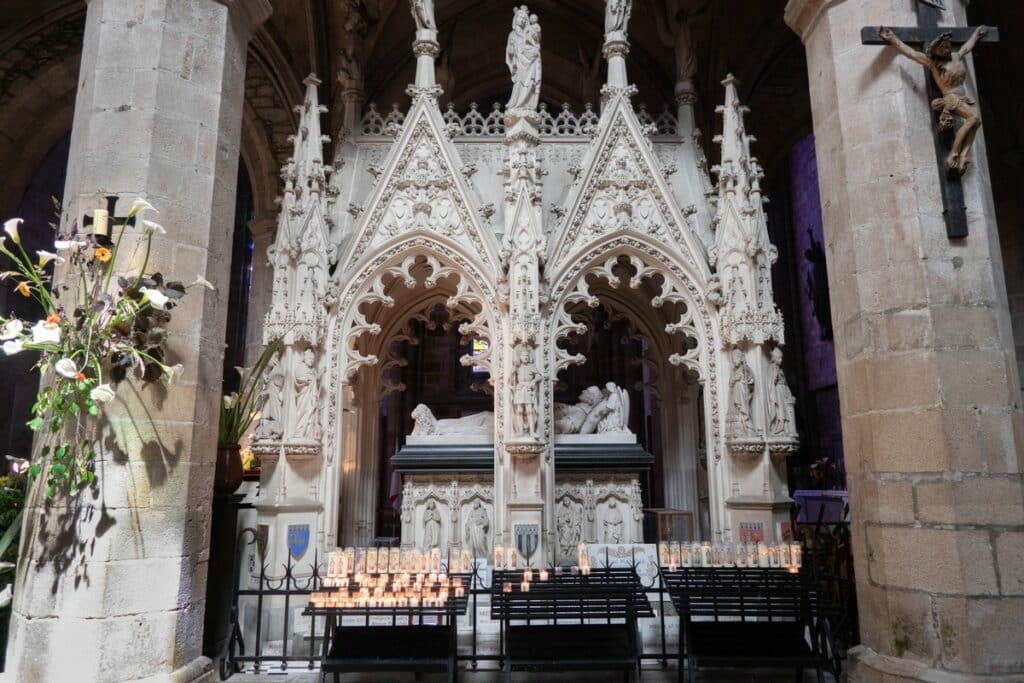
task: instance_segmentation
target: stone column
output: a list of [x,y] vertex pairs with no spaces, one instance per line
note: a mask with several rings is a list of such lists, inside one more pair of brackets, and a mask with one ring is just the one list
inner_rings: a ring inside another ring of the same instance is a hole
[[100,205],[100,195],[120,195],[116,215],[123,215],[134,197],[143,196],[158,208],[168,235],[155,237],[149,268],[188,281],[202,274],[217,286],[217,291],[193,290],[176,310],[169,331],[169,362],[184,364],[184,376],[173,387],[126,387],[111,411],[112,438],[104,440],[97,464],[98,486],[69,505],[59,500],[47,507],[38,489],[32,493],[26,513],[7,660],[7,673],[20,682],[163,680],[188,681],[209,678],[211,662],[201,655],[211,499],[230,259],[230,232],[222,229],[233,224],[247,43],[253,29],[271,14],[268,0],[148,0],[144,3],[92,0],[88,8],[65,194],[66,221]]
[[[983,134],[978,137],[964,185],[970,229],[967,239],[951,241],[946,237],[924,69],[887,48],[860,46],[859,30],[864,25],[916,25],[915,3],[886,0],[789,0],[785,19],[806,45],[834,324],[845,453],[850,489],[862,645],[851,653],[852,681],[931,680],[962,681],[1024,673],[1024,607],[1022,469],[1024,439],[1008,307]],[[965,24],[963,0],[950,0],[945,23]]]
[[278,222],[276,214],[266,213],[249,220],[248,227],[253,240],[253,249],[249,303],[246,336],[246,345],[245,362],[247,367],[254,365],[263,349],[263,332],[266,313],[270,312],[274,273],[267,255],[267,250],[272,244],[276,235]]

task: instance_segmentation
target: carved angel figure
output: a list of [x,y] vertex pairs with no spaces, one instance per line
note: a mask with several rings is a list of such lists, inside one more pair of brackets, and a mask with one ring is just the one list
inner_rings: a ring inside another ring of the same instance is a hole
[[528,8],[524,5],[515,9],[512,31],[509,35],[506,48],[506,63],[509,69],[513,83],[512,93],[505,110],[521,109],[536,110],[539,101],[541,78],[540,28],[536,15],[530,15]]
[[422,30],[427,29],[436,31],[436,27],[434,11],[434,4],[433,0],[411,0],[411,10],[416,24],[417,30]]
[[604,27],[606,37],[610,34],[617,32],[624,34],[629,21],[632,7],[632,0],[607,0],[606,4],[605,23]]
[[949,130],[955,127],[954,117],[959,117],[963,122],[956,131],[951,150],[946,161],[950,174],[962,175],[967,169],[968,163],[967,157],[981,123],[975,99],[968,95],[964,86],[968,73],[964,59],[974,48],[979,39],[988,34],[988,27],[979,26],[959,50],[953,50],[951,33],[944,33],[927,45],[924,52],[919,52],[911,48],[897,37],[890,28],[879,28],[879,35],[903,55],[928,68],[934,82],[943,96],[930,102],[932,109],[940,112],[939,125],[941,130]]

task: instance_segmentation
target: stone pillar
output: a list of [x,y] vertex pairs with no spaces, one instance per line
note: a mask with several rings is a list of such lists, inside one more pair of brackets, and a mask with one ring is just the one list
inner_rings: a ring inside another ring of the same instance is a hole
[[[845,453],[850,490],[862,645],[851,653],[852,681],[938,680],[957,681],[1024,673],[1024,608],[1022,468],[1024,440],[1013,343],[983,135],[978,136],[964,186],[971,235],[962,241],[946,239],[924,70],[890,49],[860,45],[861,26],[916,25],[915,3],[886,0],[789,0],[785,19],[806,45],[834,324]],[[950,0],[945,23],[965,24],[963,0]]]
[[211,502],[230,259],[230,232],[222,228],[233,225],[247,43],[253,29],[271,14],[268,0],[148,0],[144,3],[92,0],[88,8],[65,194],[67,222],[100,205],[101,195],[120,195],[116,215],[123,215],[134,197],[143,196],[158,208],[168,235],[155,237],[149,268],[188,281],[200,273],[217,286],[214,292],[194,288],[175,311],[169,330],[169,363],[183,363],[184,375],[173,387],[125,387],[110,413],[112,438],[104,440],[97,462],[98,486],[70,504],[58,499],[48,507],[37,486],[26,510],[7,660],[7,673],[23,683],[58,681],[197,680],[212,677],[211,662],[201,655]]
[[267,253],[268,248],[272,245],[277,231],[278,217],[274,214],[266,213],[249,220],[248,227],[253,240],[253,249],[249,303],[246,336],[245,364],[248,368],[255,364],[264,347],[263,340],[263,331],[266,314],[270,311],[274,274]]

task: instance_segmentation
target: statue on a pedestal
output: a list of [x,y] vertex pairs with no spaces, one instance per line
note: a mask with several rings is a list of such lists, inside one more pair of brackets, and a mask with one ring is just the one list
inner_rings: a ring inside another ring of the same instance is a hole
[[300,439],[320,440],[318,384],[316,366],[316,356],[312,349],[308,348],[301,352],[299,362],[295,364],[294,384],[296,397],[294,423],[294,435]]
[[442,522],[440,513],[437,509],[435,500],[430,500],[425,507],[423,517],[424,530],[423,541],[423,548],[428,549],[439,547],[441,542],[441,526]]
[[606,5],[605,22],[604,27],[606,37],[613,33],[619,33],[624,34],[630,17],[632,0],[607,0]]
[[485,558],[489,556],[488,542],[487,541],[490,522],[487,512],[479,500],[475,500],[466,525],[466,544],[475,558]]
[[537,406],[538,390],[542,377],[533,359],[533,351],[529,346],[520,345],[516,351],[512,405],[513,410],[512,419],[513,434],[518,437],[539,438]]
[[618,507],[617,499],[613,498],[608,501],[608,514],[604,521],[604,542],[612,544],[618,544],[623,542],[623,519],[621,511]]
[[411,10],[416,24],[417,30],[436,30],[436,25],[434,15],[434,4],[433,0],[411,0]]
[[513,84],[512,93],[505,110],[536,110],[539,100],[541,77],[540,27],[536,15],[530,15],[528,8],[524,4],[515,10],[512,31],[509,35],[506,50],[506,63],[510,71]]
[[753,398],[754,384],[754,376],[742,350],[737,348],[733,350],[731,355],[732,365],[730,377],[730,404],[727,416],[727,422],[732,427],[731,434],[739,436],[748,436],[753,432],[751,420],[751,403]]
[[767,411],[768,425],[768,434],[774,436],[787,435],[796,432],[793,423],[793,408],[795,404],[795,399],[787,383],[782,367],[782,351],[778,348],[772,348],[767,387],[768,391]]
[[559,549],[562,557],[572,557],[576,550],[581,537],[581,525],[580,513],[575,507],[567,496],[562,501],[557,513],[557,533]]

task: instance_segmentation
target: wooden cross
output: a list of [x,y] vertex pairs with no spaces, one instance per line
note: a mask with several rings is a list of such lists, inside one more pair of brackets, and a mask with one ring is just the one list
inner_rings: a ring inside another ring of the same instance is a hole
[[[928,68],[928,94],[938,115],[937,126],[934,143],[937,162],[940,168],[947,167],[947,171],[940,174],[940,184],[947,235],[951,239],[959,239],[968,236],[967,218],[961,177],[966,167],[966,159],[956,158],[954,117],[959,113],[942,106],[943,95],[935,81],[933,68]],[[939,0],[917,0],[918,27],[863,27],[861,31],[861,42],[865,45],[891,45],[882,35],[882,29],[888,28],[897,39],[907,46],[927,46],[943,36],[948,36],[951,45],[967,45],[966,53],[973,48],[975,42],[995,43],[999,41],[998,28],[984,28],[980,35],[974,36],[979,27],[939,27],[938,20],[945,8]],[[967,149],[973,139],[973,131],[977,129],[973,125],[967,137]]]

